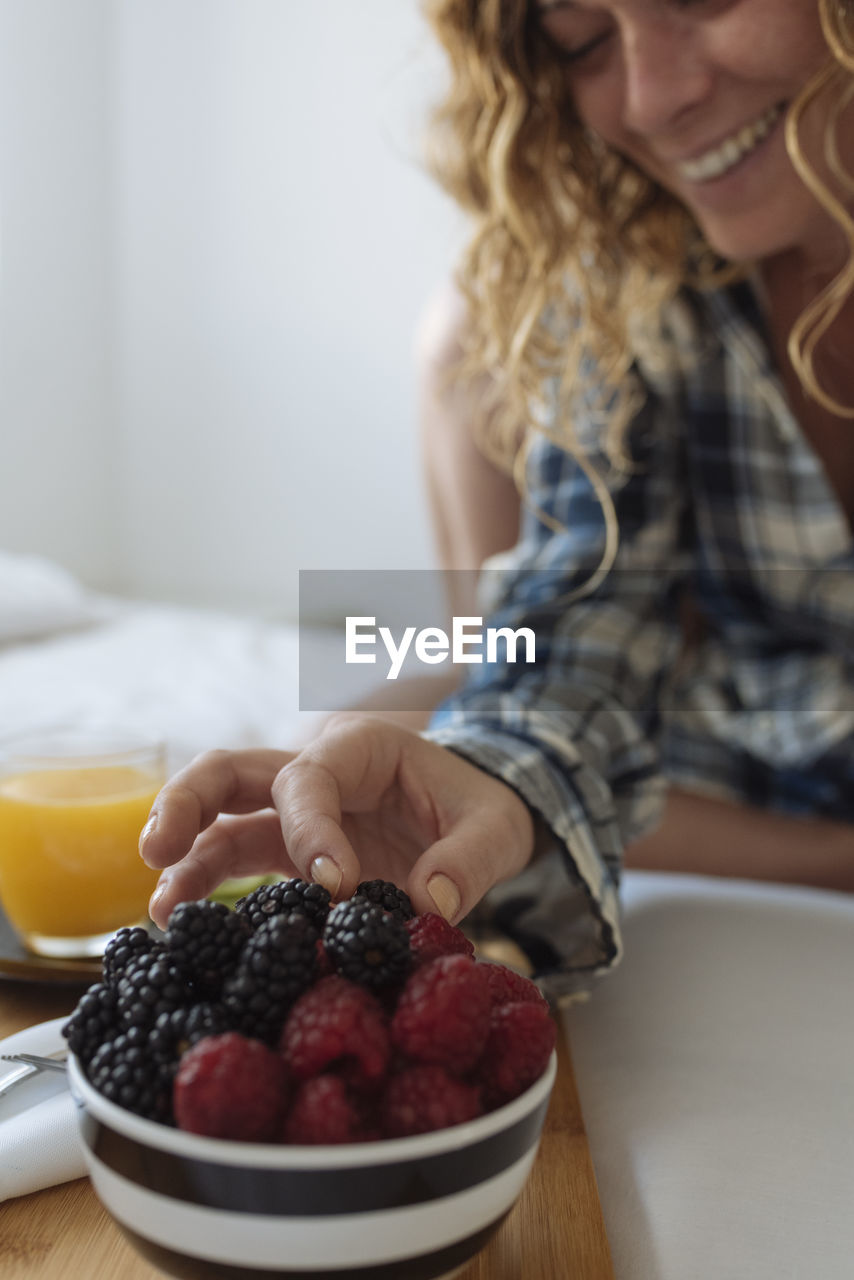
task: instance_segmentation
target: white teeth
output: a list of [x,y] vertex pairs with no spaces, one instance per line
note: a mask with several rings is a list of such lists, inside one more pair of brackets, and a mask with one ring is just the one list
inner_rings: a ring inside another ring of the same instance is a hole
[[690,161],[686,161],[678,166],[679,176],[690,182],[702,182],[718,178],[736,164],[765,138],[781,113],[782,108],[778,106],[770,107],[754,124],[744,126],[733,136],[727,139],[719,146]]

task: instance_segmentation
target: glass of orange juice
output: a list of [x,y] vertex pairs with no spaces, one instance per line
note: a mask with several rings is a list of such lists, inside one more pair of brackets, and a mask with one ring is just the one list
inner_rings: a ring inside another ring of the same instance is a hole
[[7,917],[25,945],[36,954],[58,958],[100,955],[117,928],[147,920],[147,904],[158,874],[145,866],[138,854],[138,839],[153,801],[166,776],[164,744],[138,741],[115,734],[58,730],[44,735],[0,743],[0,900]]

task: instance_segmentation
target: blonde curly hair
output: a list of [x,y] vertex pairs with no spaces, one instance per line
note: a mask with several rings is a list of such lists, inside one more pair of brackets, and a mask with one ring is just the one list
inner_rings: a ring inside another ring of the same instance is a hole
[[[426,0],[426,14],[451,64],[450,86],[431,118],[429,162],[442,185],[472,217],[473,231],[457,277],[468,307],[471,331],[464,371],[489,373],[493,396],[482,417],[480,443],[485,453],[524,484],[525,447],[520,448],[519,423],[527,422],[574,453],[607,503],[607,487],[585,459],[569,412],[548,421],[541,404],[545,380],[556,377],[565,406],[584,384],[583,368],[595,365],[602,451],[613,468],[626,470],[625,434],[642,394],[630,371],[636,361],[667,360],[666,307],[684,285],[714,286],[745,271],[718,262],[683,205],[635,166],[607,148],[583,126],[575,112],[565,70],[536,19],[530,0]],[[798,143],[800,118],[816,96],[830,90],[838,94],[824,141],[828,164],[846,193],[854,192],[854,180],[842,168],[835,142],[838,115],[854,93],[854,3],[850,0],[816,0],[829,55],[827,67],[813,78],[790,109],[786,125],[787,148],[800,175],[845,233],[849,259],[832,284],[805,310],[791,333],[792,360],[807,391],[836,414],[854,417],[854,409],[834,402],[819,385],[813,366],[814,350],[854,285],[854,223],[844,205],[819,178]]]

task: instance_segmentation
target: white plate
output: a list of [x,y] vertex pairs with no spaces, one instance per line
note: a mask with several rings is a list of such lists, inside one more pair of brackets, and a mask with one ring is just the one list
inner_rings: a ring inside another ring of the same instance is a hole
[[[0,1094],[0,1123],[23,1110],[67,1088],[65,1077],[57,1072],[44,1070],[20,1082],[5,1095]],[[24,1052],[48,1056],[68,1047],[60,1029],[69,1020],[67,1015],[20,1030],[0,1041],[0,1054]],[[0,1087],[8,1075],[15,1073],[17,1069],[16,1064],[0,1061]]]

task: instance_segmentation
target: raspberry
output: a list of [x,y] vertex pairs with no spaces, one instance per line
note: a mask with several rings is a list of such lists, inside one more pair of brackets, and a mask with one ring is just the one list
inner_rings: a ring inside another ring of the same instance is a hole
[[328,914],[331,900],[329,892],[320,885],[295,878],[268,885],[262,885],[235,903],[235,912],[248,920],[253,930],[257,929],[270,918],[279,915],[289,915],[295,912],[303,915],[320,933]]
[[118,1033],[117,993],[113,987],[103,982],[91,985],[82,996],[69,1019],[62,1028],[62,1034],[67,1041],[70,1051],[77,1055],[83,1064],[87,1065],[100,1045]]
[[444,1066],[452,1075],[464,1075],[473,1067],[481,1055],[489,1026],[491,1004],[488,983],[480,965],[465,955],[444,955],[417,969],[407,982],[400,996],[391,1026],[393,1044],[404,1054],[417,1061]]
[[410,969],[410,944],[405,922],[364,899],[355,898],[337,905],[330,913],[323,934],[324,947],[336,970],[350,980],[375,990],[391,986],[403,979]]
[[526,1002],[548,1006],[546,1001],[539,989],[533,982],[517,972],[497,963],[487,962],[482,966],[489,983],[493,1008],[509,1003]]
[[373,1135],[367,1126],[362,1105],[351,1096],[344,1081],[337,1075],[324,1074],[310,1078],[302,1083],[295,1094],[284,1128],[283,1141],[299,1144],[338,1144],[364,1140]]
[[275,915],[258,927],[244,947],[238,967],[226,981],[223,990],[223,1004],[234,1028],[248,1035],[272,1044],[277,1040],[288,1011],[298,996],[309,987],[314,977],[317,962],[316,931],[304,916],[295,912],[287,916]]
[[474,947],[461,930],[453,926],[437,913],[429,912],[407,921],[406,927],[409,934],[413,966],[424,964],[441,955],[459,953],[474,958]]
[[334,1067],[358,1091],[374,1089],[384,1078],[390,1054],[390,1044],[387,1020],[377,1000],[366,990],[336,974],[322,979],[298,999],[287,1018],[279,1045],[295,1078],[302,1081]]
[[545,1003],[515,1002],[493,1009],[482,1059],[478,1068],[477,1076],[482,1088],[485,1107],[491,1110],[516,1097],[536,1081],[545,1069],[555,1044],[555,1025]]
[[251,927],[247,918],[235,914],[224,903],[204,900],[179,903],[171,913],[165,936],[165,946],[173,962],[187,973],[196,989],[206,995],[218,995],[225,977],[235,968],[244,944],[251,934]]
[[259,1041],[230,1032],[201,1040],[182,1057],[174,1083],[174,1113],[179,1128],[207,1136],[253,1142],[274,1141],[279,1135],[287,1103],[287,1068],[281,1057]]
[[381,1106],[381,1121],[384,1134],[389,1137],[401,1137],[427,1132],[472,1120],[483,1113],[478,1088],[453,1077],[441,1066],[424,1064],[405,1068],[392,1078],[385,1092]]
[[352,900],[366,900],[375,905],[379,906],[386,912],[395,916],[403,922],[415,916],[411,901],[407,893],[391,882],[379,879],[374,880],[361,882],[358,886]]
[[116,987],[120,977],[131,962],[140,956],[154,950],[157,944],[153,936],[141,926],[130,926],[119,929],[107,945],[102,958],[102,970],[104,981]]

